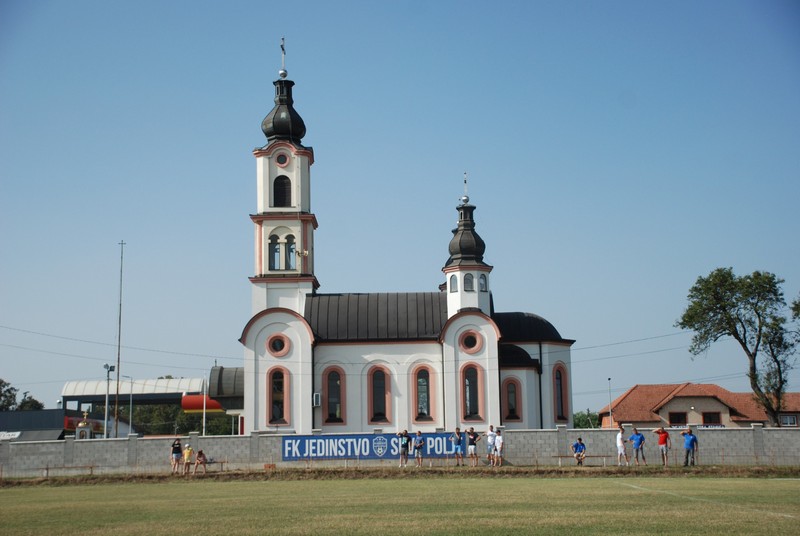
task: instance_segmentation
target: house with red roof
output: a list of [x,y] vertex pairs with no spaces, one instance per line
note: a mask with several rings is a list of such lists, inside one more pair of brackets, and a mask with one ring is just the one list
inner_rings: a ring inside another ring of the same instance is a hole
[[[605,428],[615,427],[621,423],[643,428],[696,426],[701,427],[750,427],[753,423],[769,424],[769,419],[766,413],[756,402],[752,393],[734,393],[714,384],[672,384],[635,385],[611,403],[611,412],[608,405],[599,411],[601,426]],[[786,393],[781,418],[781,426],[796,427],[800,424],[800,393]]]

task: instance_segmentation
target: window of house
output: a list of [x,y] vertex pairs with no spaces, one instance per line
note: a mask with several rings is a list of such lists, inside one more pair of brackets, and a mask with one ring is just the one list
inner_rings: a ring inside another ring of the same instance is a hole
[[268,262],[269,270],[276,270],[280,269],[280,247],[277,235],[271,235],[269,239]]
[[450,292],[457,292],[458,290],[458,280],[456,275],[454,274],[455,275],[451,275],[449,280],[450,282]]
[[797,427],[798,425],[797,415],[781,415],[780,420],[781,426],[786,427]]
[[685,426],[687,423],[687,414],[684,412],[669,412],[669,422],[671,427],[676,427]]
[[343,410],[343,377],[340,371],[334,369],[327,372],[325,382],[326,391],[325,394],[325,406],[323,409],[326,423],[344,423]]
[[269,424],[287,424],[288,413],[286,404],[288,400],[287,397],[288,392],[285,374],[282,370],[275,370],[269,374],[268,380],[269,384],[269,398],[270,402],[269,415]]
[[286,242],[285,269],[290,270],[296,270],[296,248],[295,237],[292,235],[287,235]]
[[487,292],[488,290],[487,277],[484,273],[479,276],[479,290],[482,292]]
[[291,207],[291,182],[289,178],[285,176],[279,176],[274,179],[273,193],[274,207]]
[[428,370],[423,368],[417,371],[416,376],[416,420],[421,421],[429,421],[433,420],[431,415],[430,400],[430,374]]
[[703,425],[721,425],[721,414],[718,412],[702,412]]
[[374,369],[370,375],[370,392],[371,408],[370,422],[381,423],[389,423],[388,415],[389,413],[388,402],[388,378],[386,372],[382,369]]
[[470,292],[474,291],[474,276],[471,274],[466,274],[464,278],[464,290]]
[[464,419],[480,419],[479,382],[479,377],[477,368],[473,366],[469,366],[464,371],[463,395],[464,401]]

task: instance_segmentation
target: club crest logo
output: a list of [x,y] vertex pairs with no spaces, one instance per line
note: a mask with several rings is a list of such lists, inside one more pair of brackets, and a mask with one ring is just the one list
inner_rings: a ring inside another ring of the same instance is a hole
[[388,443],[387,439],[383,436],[378,436],[373,439],[372,444],[373,450],[377,456],[382,457],[387,451],[388,447]]

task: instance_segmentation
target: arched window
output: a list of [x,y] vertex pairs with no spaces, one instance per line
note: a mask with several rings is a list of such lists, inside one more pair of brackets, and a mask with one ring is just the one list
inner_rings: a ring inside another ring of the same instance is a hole
[[344,374],[337,368],[326,370],[324,382],[324,406],[323,408],[324,422],[330,424],[340,424],[344,423]]
[[555,420],[560,421],[568,421],[568,400],[566,371],[563,365],[559,363],[554,369],[553,380],[553,387]]
[[274,207],[291,207],[291,180],[285,176],[279,176],[275,178],[273,188],[273,195]]
[[426,368],[420,368],[416,374],[416,421],[433,421],[431,413],[430,373]]
[[268,253],[268,262],[269,270],[280,270],[280,247],[277,235],[271,235],[270,238]]
[[474,276],[471,274],[466,274],[464,278],[464,290],[470,292],[474,291]]
[[465,420],[481,420],[481,406],[480,395],[481,391],[479,382],[480,376],[478,369],[474,366],[467,366],[463,372],[463,382],[462,386],[463,400],[463,414]]
[[479,290],[482,292],[487,292],[488,290],[487,277],[484,273],[479,276]]
[[450,276],[450,292],[457,292],[458,290],[458,281],[457,276],[454,274]]
[[285,269],[290,270],[296,270],[296,248],[295,237],[292,235],[288,235],[286,238],[286,244]]
[[370,395],[369,420],[372,423],[389,423],[390,407],[390,378],[386,371],[382,368],[373,368],[369,375],[369,391]]
[[501,405],[504,420],[517,421],[522,419],[522,403],[521,399],[522,393],[520,382],[515,378],[508,378],[503,383]]
[[289,381],[288,374],[282,369],[275,369],[268,374],[268,385],[269,401],[268,418],[269,424],[276,425],[286,425],[289,421]]

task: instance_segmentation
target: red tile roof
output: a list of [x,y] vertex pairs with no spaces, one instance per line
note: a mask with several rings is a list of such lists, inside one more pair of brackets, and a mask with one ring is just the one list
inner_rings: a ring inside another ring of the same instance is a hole
[[[674,398],[681,397],[713,397],[730,408],[731,420],[738,421],[767,422],[768,418],[765,412],[756,402],[752,393],[734,393],[714,384],[702,384],[685,383],[681,384],[665,384],[635,385],[615,400],[612,405],[615,422],[656,422],[660,421],[657,411]],[[785,393],[783,412],[800,412],[800,393]],[[609,413],[607,405],[599,411],[600,415]]]

